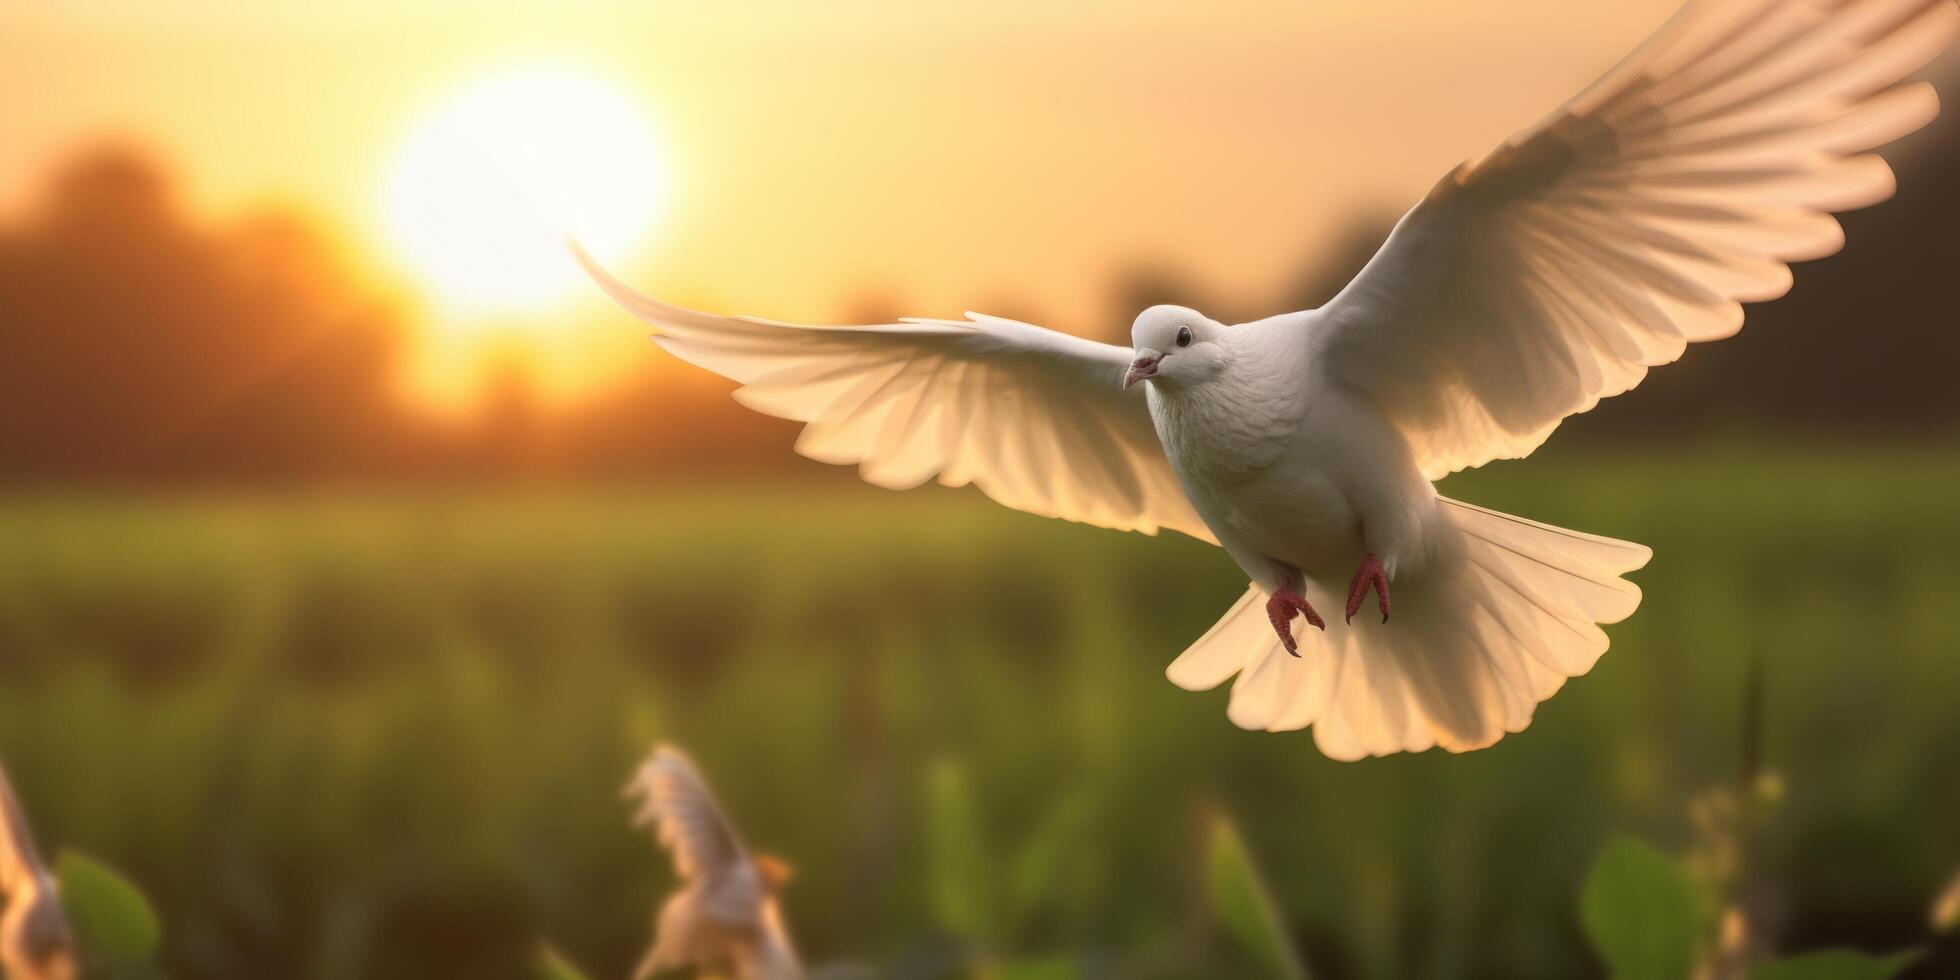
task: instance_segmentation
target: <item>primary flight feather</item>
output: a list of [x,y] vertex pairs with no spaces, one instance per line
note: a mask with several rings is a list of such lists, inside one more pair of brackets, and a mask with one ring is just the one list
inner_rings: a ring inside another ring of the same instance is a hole
[[[1425,748],[1478,749],[1528,725],[1535,707],[1607,649],[1603,625],[1631,615],[1641,594],[1621,577],[1647,562],[1648,548],[1498,513],[1438,496],[1431,482],[1459,469],[1530,454],[1564,418],[1637,385],[1649,367],[1678,359],[1687,343],[1724,338],[1741,327],[1743,303],[1782,296],[1792,281],[1787,263],[1831,254],[1843,243],[1833,212],[1875,203],[1893,192],[1892,172],[1869,150],[1925,125],[1938,111],[1930,86],[1903,81],[1946,47],[1960,22],[1954,0],[1693,0],[1622,63],[1541,122],[1439,180],[1355,279],[1324,307],[1227,327],[1185,307],[1155,306],[1136,318],[1129,350],[984,315],[873,326],[820,327],[713,316],[639,296],[581,255],[595,279],[677,356],[742,383],[737,398],[757,410],[807,423],[796,449],[824,462],[857,464],[866,479],[885,487],[971,483],[1002,503],[1028,512],[1146,533],[1169,527],[1222,546],[1253,581],[1242,599],[1168,667],[1171,681],[1197,691],[1236,677],[1227,714],[1243,728],[1313,729],[1318,747],[1342,760]],[[1381,620],[1354,619],[1372,593]],[[1295,616],[1323,631],[1297,641]]]

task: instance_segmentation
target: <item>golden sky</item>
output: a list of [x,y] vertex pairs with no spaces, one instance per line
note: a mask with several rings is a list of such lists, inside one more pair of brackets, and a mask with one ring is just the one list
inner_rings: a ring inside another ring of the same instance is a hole
[[[1672,0],[1580,4],[1558,0],[1321,0],[1212,4],[1144,0],[1123,3],[655,2],[520,3],[352,0],[335,4],[182,0],[168,4],[7,0],[0,20],[0,206],[16,206],[50,162],[88,138],[122,134],[156,147],[184,179],[194,207],[217,216],[266,199],[296,202],[371,253],[376,268],[415,289],[427,285],[389,242],[383,188],[417,129],[459,91],[526,69],[570,70],[615,90],[644,112],[666,159],[664,215],[620,269],[630,280],[678,300],[782,319],[835,320],[869,294],[924,316],[998,307],[1077,332],[1109,332],[1106,292],[1114,270],[1144,261],[1181,270],[1210,292],[1261,297],[1278,291],[1341,222],[1359,211],[1401,209],[1445,170],[1555,106],[1634,45],[1674,7]],[[570,390],[641,356],[639,327],[586,301],[546,315],[527,314],[514,342],[530,347],[553,388]],[[498,317],[428,306],[421,387],[456,396],[499,333]]]

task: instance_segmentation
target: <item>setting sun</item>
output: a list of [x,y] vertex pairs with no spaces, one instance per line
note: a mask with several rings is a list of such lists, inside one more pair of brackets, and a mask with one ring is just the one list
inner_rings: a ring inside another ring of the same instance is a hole
[[1272,980],[1960,980],[1960,287],[1960,0],[999,0],[994,3],[626,0],[0,0],[0,980],[519,977],[584,980],[1268,977]]
[[389,241],[451,318],[479,319],[548,312],[588,285],[565,251],[564,236],[573,234],[593,253],[616,262],[641,242],[660,216],[666,195],[665,155],[645,112],[618,89],[588,77],[566,73],[528,73],[497,78],[468,87],[429,114],[410,133],[395,157],[383,190],[383,218]]

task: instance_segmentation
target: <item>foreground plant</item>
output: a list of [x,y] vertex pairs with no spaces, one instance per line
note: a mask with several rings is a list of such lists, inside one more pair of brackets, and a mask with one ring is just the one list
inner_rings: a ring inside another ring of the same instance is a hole
[[1309,974],[1249,850],[1237,828],[1222,811],[1211,814],[1206,832],[1205,891],[1212,915],[1244,954],[1261,967],[1262,974],[1284,980],[1307,980]]
[[1876,955],[1852,949],[1831,949],[1747,963],[1723,954],[1736,944],[1728,934],[1736,920],[1718,914],[1717,897],[1679,861],[1639,841],[1624,837],[1611,840],[1598,858],[1581,894],[1581,917],[1587,935],[1616,980],[1680,980],[1691,977],[1703,980],[1885,980],[1898,975],[1921,955],[1917,948]]
[[4,771],[0,767],[0,898],[4,898],[4,911],[0,911],[0,974],[9,980],[70,980],[81,974],[98,980],[133,980],[157,975],[153,963],[162,932],[157,917],[139,888],[111,867],[74,851],[61,852],[52,874],[41,860],[31,830]]
[[[1715,788],[1690,801],[1688,810],[1695,832],[1694,843],[1681,861],[1629,837],[1611,839],[1594,863],[1581,895],[1581,919],[1588,937],[1617,980],[1884,980],[1908,968],[1923,952],[1917,948],[1877,955],[1850,949],[1833,949],[1775,958],[1751,895],[1758,890],[1757,854],[1761,832],[1785,797],[1784,779],[1765,763],[1767,668],[1762,649],[1751,650],[1741,706],[1738,778],[1733,785]],[[1936,903],[1932,914],[1935,930],[1944,930],[1960,908],[1960,878]]]
[[93,980],[145,980],[160,975],[154,964],[161,937],[161,925],[147,899],[136,885],[113,868],[81,853],[65,849],[56,860],[56,879],[59,884],[62,907],[74,931],[75,944],[82,961],[83,974]]
[[1053,937],[1080,925],[1076,888],[1083,879],[1096,877],[1097,800],[1081,786],[1060,795],[1030,833],[1017,840],[986,831],[969,767],[957,758],[942,758],[931,767],[923,784],[925,868],[929,907],[941,932],[956,943],[964,974],[988,980],[1114,975],[1147,977],[1202,975],[1305,980],[1310,974],[1247,843],[1224,810],[1209,805],[1202,810],[1198,832],[1203,909],[1201,929],[1160,928],[1152,942],[1121,951],[1104,949],[1092,964],[1083,950],[1055,944]]

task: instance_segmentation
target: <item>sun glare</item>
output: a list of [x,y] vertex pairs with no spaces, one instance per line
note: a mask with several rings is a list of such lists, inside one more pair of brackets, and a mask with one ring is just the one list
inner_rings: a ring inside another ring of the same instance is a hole
[[388,239],[450,316],[483,320],[548,312],[590,287],[563,247],[566,234],[576,236],[593,254],[615,265],[637,246],[660,217],[666,189],[664,155],[646,113],[615,87],[574,73],[529,73],[490,80],[464,90],[417,125],[396,155],[384,189],[384,218]]

